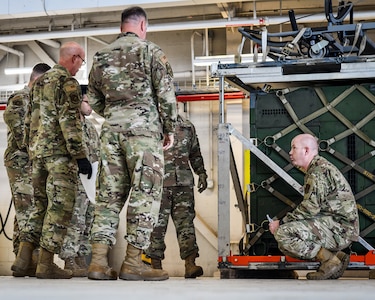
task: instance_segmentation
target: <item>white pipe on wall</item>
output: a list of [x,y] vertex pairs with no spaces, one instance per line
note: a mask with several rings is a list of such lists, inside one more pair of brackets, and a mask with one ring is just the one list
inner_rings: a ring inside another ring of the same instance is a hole
[[196,31],[195,30],[191,36],[191,58],[192,76],[192,87],[195,88],[195,83],[196,85],[195,78],[195,67],[193,61],[194,63],[195,54],[195,50],[194,39],[195,35],[202,36],[199,32]]

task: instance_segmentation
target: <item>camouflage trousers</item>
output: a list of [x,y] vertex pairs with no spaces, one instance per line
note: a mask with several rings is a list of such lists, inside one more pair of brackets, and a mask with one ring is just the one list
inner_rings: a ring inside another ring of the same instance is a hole
[[87,196],[84,188],[79,177],[78,178],[78,184],[77,195],[73,210],[73,213],[70,225],[69,225],[59,256],[61,259],[65,259],[69,257],[84,256],[91,254],[91,245],[89,242],[89,235],[91,230],[94,214],[94,204],[90,202]]
[[31,181],[31,165],[26,158],[20,158],[18,161],[7,162],[7,173],[9,181],[15,212],[14,224],[13,229],[13,236],[12,240],[13,244],[13,251],[16,255],[18,252],[20,241],[20,232],[23,231],[28,220],[32,203],[32,195],[33,193]]
[[180,256],[183,260],[195,252],[197,256],[199,250],[196,241],[195,227],[193,221],[195,217],[195,205],[193,187],[185,186],[175,186],[171,187],[164,187],[163,192],[158,222],[151,236],[151,246],[145,251],[146,255],[152,258],[164,259],[164,253],[166,248],[165,239],[169,218],[171,216],[173,222],[176,230],[177,238],[180,250]]
[[338,234],[331,229],[335,227],[338,228],[340,224],[333,222],[331,217],[324,217],[320,218],[317,218],[313,220],[304,220],[288,222],[280,226],[274,235],[275,238],[278,243],[279,249],[286,255],[300,259],[314,259],[319,251],[322,247],[332,251],[336,251],[341,250],[349,246],[351,242],[347,237]]
[[58,155],[47,157],[32,160],[32,182],[34,193],[34,205],[24,231],[21,234],[21,241],[27,241],[33,243],[42,247],[50,252],[59,253],[68,227],[71,221],[73,208],[75,202],[77,182],[77,174],[78,170],[76,161],[69,156]]
[[119,215],[127,200],[128,201],[126,223],[126,241],[137,248],[144,249],[149,246],[151,233],[157,221],[160,206],[164,168],[164,160],[162,146],[162,141],[160,137],[138,136],[130,136],[123,133],[111,132],[104,128],[101,133],[101,163],[98,176],[98,193],[96,201],[93,226],[91,233],[91,243],[103,243],[111,246],[116,243],[116,234],[119,224]]

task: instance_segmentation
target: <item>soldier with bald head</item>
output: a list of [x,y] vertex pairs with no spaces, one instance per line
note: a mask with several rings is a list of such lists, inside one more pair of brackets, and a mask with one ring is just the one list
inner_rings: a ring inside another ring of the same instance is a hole
[[25,227],[20,234],[20,247],[16,259],[11,268],[15,272],[22,273],[26,272],[31,263],[32,250],[40,244],[40,251],[36,271],[36,278],[55,279],[67,279],[72,277],[72,270],[63,270],[53,263],[54,254],[59,253],[70,221],[71,221],[77,186],[77,171],[90,177],[92,172],[86,147],[82,139],[82,128],[79,109],[82,97],[81,88],[77,80],[73,77],[84,62],[85,54],[84,49],[77,43],[71,41],[61,45],[59,63],[36,80],[30,92],[30,99],[25,122],[25,140],[32,165],[32,181],[34,204],[28,220]]
[[291,142],[290,158],[293,165],[305,173],[304,184],[304,196],[302,202],[292,211],[280,220],[270,222],[269,227],[277,242],[280,250],[286,255],[296,258],[306,260],[314,259],[320,262],[320,266],[316,272],[307,273],[307,279],[314,280],[336,279],[342,276],[350,260],[350,256],[341,250],[345,249],[354,241],[358,240],[359,232],[359,226],[358,213],[355,199],[349,184],[341,172],[331,163],[319,155],[317,139],[309,134],[299,134]]

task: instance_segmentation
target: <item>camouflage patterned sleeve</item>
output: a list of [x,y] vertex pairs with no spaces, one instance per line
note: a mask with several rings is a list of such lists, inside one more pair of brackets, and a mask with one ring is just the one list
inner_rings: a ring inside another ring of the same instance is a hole
[[177,113],[175,92],[173,84],[173,72],[170,64],[168,61],[166,56],[160,48],[155,48],[153,57],[152,62],[152,77],[153,85],[156,95],[159,107],[160,116],[163,124],[163,134],[172,134],[175,130],[175,125],[177,117]]
[[87,151],[83,144],[82,124],[80,118],[80,114],[79,110],[80,102],[82,97],[81,93],[81,89],[78,82],[74,78],[70,78],[64,82],[62,87],[63,89],[62,99],[60,99],[59,122],[66,144],[67,149],[71,156],[76,159],[87,157]]
[[321,210],[321,204],[322,200],[321,197],[327,194],[325,181],[323,178],[319,178],[321,174],[310,174],[306,179],[304,186],[304,197],[302,202],[291,212],[287,214],[283,221],[286,222],[290,221],[306,219],[310,219],[319,214]]
[[99,137],[94,125],[90,120],[86,119],[85,118],[83,127],[84,129],[84,143],[87,145],[89,157],[90,162],[92,163],[96,161],[99,161],[100,157],[100,142]]
[[19,150],[23,149],[27,146],[24,143],[25,122],[24,123],[27,106],[29,96],[28,91],[25,89],[19,92],[14,94],[9,98],[6,109],[4,113],[4,120],[12,134]]
[[199,142],[194,125],[190,122],[187,123],[190,123],[192,133],[191,148],[189,156],[189,160],[192,167],[195,173],[195,174],[199,175],[204,173],[205,174],[206,174],[206,170],[205,170],[203,158],[200,150],[200,146]]
[[88,85],[88,90],[87,94],[89,101],[90,105],[94,111],[98,114],[103,117],[104,115],[105,102],[105,98],[103,94],[98,87],[101,86],[101,80],[102,76],[100,70],[101,69],[97,67],[98,63],[98,57],[95,55],[93,59],[93,64],[91,70],[89,74]]
[[28,152],[29,146],[30,126],[31,116],[31,105],[30,100],[26,107],[25,113],[24,128],[23,143],[26,147]]

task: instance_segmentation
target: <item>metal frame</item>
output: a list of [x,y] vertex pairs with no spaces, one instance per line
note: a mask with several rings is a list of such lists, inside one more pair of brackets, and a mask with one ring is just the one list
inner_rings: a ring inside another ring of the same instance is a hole
[[[280,61],[274,62],[253,63],[243,64],[212,64],[211,71],[213,77],[225,78],[242,90],[249,92],[249,84],[254,89],[265,84],[271,86],[285,86],[289,87],[295,85],[302,85],[311,81],[318,82],[325,82],[329,80],[335,80],[339,81],[348,80],[368,80],[374,77],[375,71],[375,56],[367,56],[362,58],[356,57],[351,57],[343,58],[341,61],[335,58],[293,60],[281,62]],[[305,70],[309,68],[315,67],[314,73],[284,74],[286,69],[294,67],[299,70]],[[328,65],[336,65],[340,68],[339,72],[324,72],[324,69]],[[319,72],[319,67],[323,70],[322,72]],[[235,80],[238,82],[233,82]]]
[[[301,185],[297,182],[286,172],[270,159],[249,140],[243,136],[225,120],[224,81],[227,81],[248,93],[255,89],[261,82],[267,86],[277,84],[286,87],[290,87],[292,82],[302,85],[307,81],[337,80],[366,81],[375,75],[375,61],[372,56],[359,59],[348,60],[342,63],[339,72],[304,74],[295,74],[283,75],[282,68],[286,65],[271,62],[248,64],[213,64],[212,69],[212,77],[219,77],[219,90],[220,114],[218,130],[218,165],[221,170],[218,174],[218,258],[220,269],[277,269],[281,270],[292,269],[314,269],[318,266],[316,262],[309,262],[298,260],[285,256],[245,256],[231,255],[230,248],[230,195],[229,191],[230,183],[231,148],[229,135],[233,135],[238,139],[255,155],[264,162],[277,174],[301,194]],[[360,238],[360,242],[369,252],[365,255],[351,256],[350,269],[367,269],[375,268],[375,249],[364,240]],[[307,65],[312,62],[308,60],[287,62],[302,65]],[[314,64],[322,64],[331,62],[331,58],[321,60],[314,60]]]

